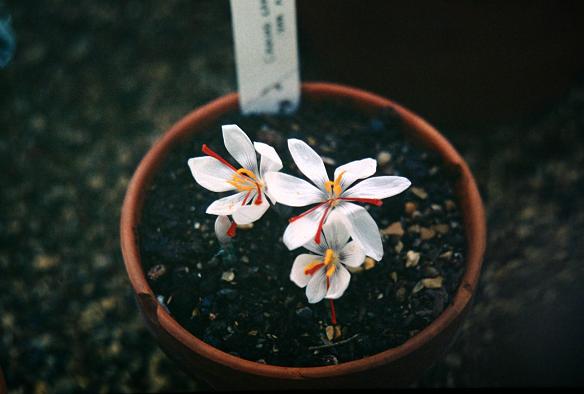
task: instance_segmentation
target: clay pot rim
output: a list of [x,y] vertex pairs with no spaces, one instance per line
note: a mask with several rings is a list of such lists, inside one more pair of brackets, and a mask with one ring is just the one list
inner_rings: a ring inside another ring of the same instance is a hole
[[[464,221],[467,245],[466,271],[452,303],[428,326],[401,345],[367,357],[331,366],[307,367],[288,367],[257,363],[224,352],[200,340],[180,325],[163,307],[156,303],[156,322],[160,327],[193,352],[216,363],[247,373],[269,377],[298,379],[328,377],[350,374],[377,367],[406,356],[432,339],[449,326],[466,307],[477,284],[486,243],[486,229],[484,209],[477,186],[467,164],[447,140],[433,127],[421,118],[393,101],[366,91],[338,84],[319,82],[304,82],[302,86],[302,95],[317,100],[346,100],[356,108],[365,112],[384,107],[392,107],[403,120],[408,133],[421,140],[430,149],[436,150],[444,160],[445,164],[455,167],[460,173],[456,188]],[[193,125],[201,124],[208,125],[222,114],[238,109],[238,93],[230,93],[192,111],[173,126],[158,140],[141,161],[129,184],[123,205],[120,223],[121,247],[125,265],[133,288],[137,296],[155,297],[148,283],[141,265],[135,230],[139,221],[143,192],[160,163],[175,141],[182,136],[191,134]]]

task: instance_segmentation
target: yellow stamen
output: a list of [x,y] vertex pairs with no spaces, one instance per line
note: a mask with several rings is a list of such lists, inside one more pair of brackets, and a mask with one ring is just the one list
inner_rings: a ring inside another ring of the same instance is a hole
[[331,249],[327,249],[325,252],[324,260],[324,264],[327,265],[328,265],[334,261],[336,256],[335,255],[334,251]]
[[330,278],[334,273],[336,269],[336,264],[331,264],[329,268],[327,270],[326,274],[327,278]]
[[244,175],[254,180],[256,180],[257,179],[255,175],[252,171],[249,170],[244,168],[241,168],[237,170],[238,175],[239,174]]
[[337,257],[333,250],[329,248],[325,251],[324,262],[325,267],[328,267],[326,273],[327,278],[329,278],[332,276],[336,269],[336,264],[335,264]]
[[233,186],[240,191],[248,191],[252,190],[256,188],[257,180],[256,176],[253,172],[249,170],[244,168],[240,168],[233,176],[231,181],[226,182]]
[[334,273],[336,269],[336,264],[335,264],[337,257],[332,249],[328,249],[325,251],[324,260],[315,260],[305,266],[304,271],[304,275],[312,275],[322,267],[327,267],[326,274],[327,278],[330,278]]
[[334,181],[326,181],[325,184],[325,190],[329,193],[333,192],[335,197],[339,196],[342,192],[341,181],[345,171],[342,171],[336,178]]
[[249,191],[254,189],[255,187],[256,186],[247,184],[247,181],[241,181],[241,180],[234,177],[234,179],[233,180],[226,182],[228,183],[235,187],[238,191]]

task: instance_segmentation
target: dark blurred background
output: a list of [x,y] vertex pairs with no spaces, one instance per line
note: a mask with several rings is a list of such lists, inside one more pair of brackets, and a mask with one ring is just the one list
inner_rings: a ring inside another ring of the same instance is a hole
[[[73,392],[150,392],[206,389],[205,384],[186,377],[164,356],[140,320],[119,251],[118,224],[121,203],[130,177],[144,153],[170,125],[197,106],[236,89],[229,6],[225,0],[114,1],[17,0],[0,3],[0,22],[10,19],[16,42],[14,57],[0,73],[0,363],[9,388],[16,393]],[[373,90],[401,102],[437,125],[468,161],[478,180],[488,213],[488,249],[475,304],[456,343],[443,359],[413,386],[445,387],[524,386],[583,386],[584,275],[582,233],[584,222],[584,76],[582,43],[584,1],[334,1],[297,0],[303,79],[342,82]]]

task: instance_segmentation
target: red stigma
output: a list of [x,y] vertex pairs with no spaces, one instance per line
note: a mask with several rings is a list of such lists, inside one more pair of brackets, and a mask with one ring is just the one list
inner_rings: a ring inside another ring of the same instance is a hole
[[[312,275],[317,271],[324,266],[324,263],[320,263],[318,264],[306,271],[305,270],[305,275]],[[328,278],[327,279],[328,281]]]
[[251,191],[249,191],[244,198],[243,203],[242,201],[242,206],[244,206],[246,204],[249,197],[251,193]]
[[226,233],[227,235],[228,236],[232,238],[236,235],[237,224],[234,222],[232,222]]
[[258,205],[262,204],[262,197],[261,188],[257,182],[256,183],[256,184],[258,196],[255,201],[255,204]]
[[314,239],[317,244],[320,244],[321,238],[322,229],[328,213],[330,210],[331,206],[329,203],[326,208],[322,218],[321,219],[318,227],[317,232]]
[[205,144],[203,144],[202,147],[202,152],[209,156],[214,158],[234,171],[237,172],[237,169],[218,154],[212,150]]
[[323,202],[313,207],[299,215],[295,216],[290,218],[289,221],[291,223],[309,214],[321,206],[328,203],[328,201]]
[[382,206],[383,204],[382,200],[378,199],[364,198],[341,197],[339,199],[341,200],[354,202],[358,202],[370,204],[377,206]]

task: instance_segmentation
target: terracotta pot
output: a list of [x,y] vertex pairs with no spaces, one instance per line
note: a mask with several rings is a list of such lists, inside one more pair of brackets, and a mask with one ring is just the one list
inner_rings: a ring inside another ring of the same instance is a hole
[[140,220],[143,202],[149,184],[158,168],[173,145],[182,139],[209,127],[223,114],[238,110],[238,94],[228,94],[192,112],[177,123],[154,145],[141,162],[128,187],[121,215],[121,245],[126,268],[144,320],[163,350],[185,371],[219,389],[330,387],[369,387],[398,386],[410,383],[443,354],[452,341],[470,305],[471,298],[477,285],[485,247],[486,226],[483,205],[476,184],[466,163],[446,139],[423,119],[401,106],[385,98],[360,90],[339,85],[322,83],[304,83],[302,87],[302,101],[344,102],[360,112],[373,113],[384,107],[392,107],[403,120],[405,133],[428,149],[438,152],[445,164],[459,174],[456,184],[457,198],[462,211],[467,242],[466,271],[451,305],[432,323],[402,345],[365,358],[332,366],[302,368],[266,365],[246,360],[226,353],[205,343],[183,328],[157,301],[148,283],[141,263],[136,229]]
[[510,121],[544,109],[570,87],[578,73],[584,72],[584,53],[582,49],[584,2],[576,0],[555,1],[543,0],[516,1],[501,0],[491,1],[445,0],[425,1],[382,0],[298,0],[298,18],[302,60],[313,78],[325,77],[392,97],[441,125],[477,128],[489,123]]

